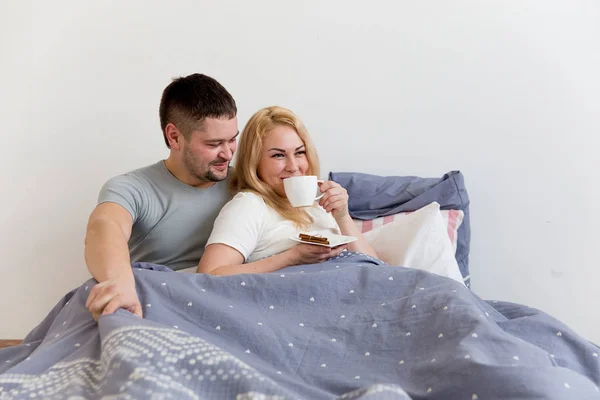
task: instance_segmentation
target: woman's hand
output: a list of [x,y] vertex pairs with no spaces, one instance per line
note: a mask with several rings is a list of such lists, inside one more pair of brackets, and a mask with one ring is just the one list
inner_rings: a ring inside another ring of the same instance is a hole
[[344,250],[344,246],[339,246],[332,248],[310,244],[299,244],[286,251],[289,252],[290,261],[292,265],[309,264],[320,263],[337,256]]
[[346,189],[337,183],[332,181],[326,181],[320,185],[321,191],[324,194],[319,203],[327,212],[331,212],[338,225],[342,235],[352,236],[358,239],[354,242],[348,243],[347,247],[349,251],[364,253],[373,257],[377,258],[377,254],[372,247],[369,242],[365,239],[360,230],[350,216],[348,208],[348,201],[349,197]]
[[341,220],[349,217],[348,202],[349,197],[345,188],[333,181],[326,181],[320,185],[320,189],[324,196],[320,199],[319,204],[339,222]]

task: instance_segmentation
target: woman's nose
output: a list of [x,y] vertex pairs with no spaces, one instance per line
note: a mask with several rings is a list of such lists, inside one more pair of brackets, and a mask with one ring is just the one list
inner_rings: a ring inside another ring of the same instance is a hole
[[288,158],[286,163],[286,167],[285,170],[292,173],[297,171],[298,170],[298,166],[296,160],[293,158]]

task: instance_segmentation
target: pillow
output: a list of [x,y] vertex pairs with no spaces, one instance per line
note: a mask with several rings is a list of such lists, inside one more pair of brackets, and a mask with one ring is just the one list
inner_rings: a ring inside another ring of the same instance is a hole
[[463,220],[457,232],[457,245],[455,257],[467,286],[470,286],[469,255],[470,251],[470,213],[469,208],[470,202],[462,173],[458,171],[451,171],[438,178],[425,178],[413,176],[382,176],[362,173],[348,172],[329,172],[329,179],[338,183],[348,191],[349,199],[349,212],[353,219],[367,220],[419,209],[433,202],[439,203],[442,210],[461,210],[464,214]]
[[378,258],[392,266],[402,266],[426,271],[450,278],[465,285],[454,254],[454,249],[450,241],[447,231],[447,226],[440,211],[440,206],[436,201],[432,203],[414,212],[395,219],[389,223],[382,225],[363,234],[365,238],[377,252]]
[[[440,210],[450,240],[452,244],[455,253],[456,253],[458,238],[458,230],[461,225],[464,218],[464,212],[460,210]],[[363,234],[369,232],[374,229],[403,218],[414,212],[402,212],[399,213],[364,221],[356,219],[354,221]]]

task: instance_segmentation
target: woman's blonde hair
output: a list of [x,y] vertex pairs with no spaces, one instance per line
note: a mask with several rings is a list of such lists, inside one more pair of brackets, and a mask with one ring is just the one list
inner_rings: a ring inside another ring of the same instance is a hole
[[306,228],[314,222],[308,213],[302,209],[292,207],[287,198],[280,195],[258,176],[258,165],[262,156],[264,141],[269,132],[279,125],[288,126],[295,130],[305,146],[308,168],[307,175],[319,176],[320,170],[317,153],[307,130],[299,117],[286,108],[275,106],[260,109],[251,117],[243,130],[237,149],[235,166],[231,183],[231,189],[234,195],[241,191],[252,192],[262,197],[267,204],[285,218],[294,222],[298,227]]

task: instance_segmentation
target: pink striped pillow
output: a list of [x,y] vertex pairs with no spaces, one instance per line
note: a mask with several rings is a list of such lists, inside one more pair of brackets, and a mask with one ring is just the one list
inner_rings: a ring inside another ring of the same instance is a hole
[[[464,212],[461,210],[441,210],[442,217],[447,228],[447,232],[455,252],[456,251],[458,236],[458,230],[464,218]],[[363,234],[384,225],[390,223],[411,213],[412,212],[403,212],[369,220],[354,220]]]

